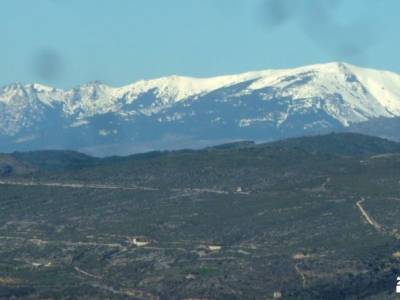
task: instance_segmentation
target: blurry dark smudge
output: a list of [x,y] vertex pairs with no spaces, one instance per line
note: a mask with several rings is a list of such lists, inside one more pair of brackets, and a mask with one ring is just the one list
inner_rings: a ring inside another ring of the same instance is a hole
[[50,81],[57,80],[61,78],[64,72],[64,65],[63,60],[61,56],[57,51],[49,49],[45,49],[38,52],[34,55],[32,62],[32,69],[34,74],[39,77],[43,80]]
[[366,17],[356,19],[349,23],[343,23],[334,15],[342,1],[338,0],[264,0],[260,10],[263,24],[270,30],[275,30],[290,22],[296,22],[307,37],[315,43],[319,47],[331,55],[335,58],[356,58],[362,60],[366,51],[376,42],[377,37],[374,23]]
[[263,8],[262,8],[261,12],[264,13],[266,18],[264,20],[268,26],[272,27],[272,28],[281,26],[282,25],[292,18],[293,8],[291,9],[289,6],[290,2],[289,4],[287,1],[266,1]]

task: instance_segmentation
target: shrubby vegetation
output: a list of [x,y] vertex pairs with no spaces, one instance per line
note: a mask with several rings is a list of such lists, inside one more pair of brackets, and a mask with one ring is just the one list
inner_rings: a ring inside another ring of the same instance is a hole
[[[219,299],[271,299],[275,293],[287,299],[394,299],[395,280],[400,271],[400,218],[400,145],[384,140],[355,134],[334,134],[258,145],[246,142],[219,146],[197,151],[156,152],[132,156],[98,159],[72,152],[46,152],[20,153],[4,156],[3,161],[12,170],[2,175],[0,189],[0,298],[111,299],[175,299],[196,298]],[[369,223],[356,204],[362,199],[362,207],[381,227],[377,229]],[[145,242],[141,247],[135,241]]]

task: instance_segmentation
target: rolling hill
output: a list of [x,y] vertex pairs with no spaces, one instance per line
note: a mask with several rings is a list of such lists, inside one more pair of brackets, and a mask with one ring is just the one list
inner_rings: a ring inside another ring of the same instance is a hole
[[263,144],[247,142],[233,143],[197,150],[163,151],[120,157],[94,158],[79,153],[58,151],[6,154],[6,163],[12,166],[25,166],[29,172],[7,172],[0,175],[0,298],[35,299],[208,299],[272,299],[280,296],[286,299],[395,299],[396,276],[400,273],[400,200],[400,144],[374,137],[345,133],[291,139]]

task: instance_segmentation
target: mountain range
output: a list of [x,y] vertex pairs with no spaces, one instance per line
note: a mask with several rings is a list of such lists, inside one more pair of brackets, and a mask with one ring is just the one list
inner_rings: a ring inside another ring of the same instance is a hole
[[203,147],[237,140],[271,141],[284,138],[325,133],[335,131],[354,131],[399,140],[400,108],[400,75],[390,72],[361,68],[345,63],[335,62],[283,70],[268,70],[202,79],[177,76],[165,77],[153,80],[141,81],[123,87],[115,88],[100,82],[93,82],[68,90],[59,89],[39,84],[24,85],[16,83],[0,88],[0,152],[21,151],[43,149],[72,149],[99,156],[128,154],[153,150]]

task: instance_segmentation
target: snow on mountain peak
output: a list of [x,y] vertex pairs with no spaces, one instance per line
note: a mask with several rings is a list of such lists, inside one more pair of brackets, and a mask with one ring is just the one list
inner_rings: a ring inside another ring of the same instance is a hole
[[[343,125],[347,126],[351,123],[365,121],[370,118],[377,117],[391,117],[400,115],[400,75],[394,73],[361,68],[345,63],[336,62],[332,63],[313,65],[293,69],[270,71],[247,88],[251,91],[264,89],[268,86],[278,91],[279,96],[286,96],[304,102],[314,99],[324,99],[325,110],[331,115],[340,121]],[[338,106],[349,108],[338,111]]]
[[42,149],[43,147],[77,149],[97,147],[118,147],[123,144],[136,147],[140,143],[156,143],[172,137],[174,146],[176,138],[186,137],[190,141],[220,139],[256,139],[265,140],[343,129],[352,125],[380,117],[389,118],[400,116],[400,75],[390,72],[361,68],[346,63],[334,62],[280,70],[265,70],[207,78],[195,78],[174,75],[151,80],[143,80],[121,87],[113,87],[97,81],[65,90],[34,83],[26,85],[16,83],[0,88],[0,148],[4,150],[6,146],[12,151],[19,149]]
[[[345,125],[354,122],[360,122],[375,117],[391,117],[400,115],[400,75],[390,72],[362,68],[340,62],[319,64],[290,69],[257,71],[233,75],[228,75],[209,78],[198,78],[179,76],[175,75],[151,80],[142,80],[126,86],[116,88],[97,81],[88,83],[72,89],[66,90],[58,89],[39,84],[24,85],[16,83],[0,88],[0,102],[7,106],[18,105],[22,111],[22,105],[33,105],[36,101],[48,106],[53,106],[58,103],[62,105],[65,114],[82,118],[109,112],[122,112],[124,105],[130,105],[145,94],[154,95],[155,99],[150,108],[140,110],[145,114],[150,115],[186,99],[197,98],[222,88],[228,88],[236,84],[248,82],[248,85],[234,95],[239,96],[260,91],[260,96],[267,100],[272,100],[278,97],[290,97],[295,102],[291,107],[296,110],[309,105],[315,105],[322,106],[326,112]],[[262,90],[272,89],[274,93],[266,95]]]
[[249,78],[253,78],[257,77],[256,72],[251,73],[247,73],[239,75],[223,76],[208,78],[199,78],[179,76],[175,75],[146,81],[142,80],[125,87],[121,88],[122,91],[129,92],[131,98],[135,99],[137,95],[154,90],[157,96],[165,102],[177,102],[193,96],[202,94],[213,91],[217,89],[235,84],[243,81]]

